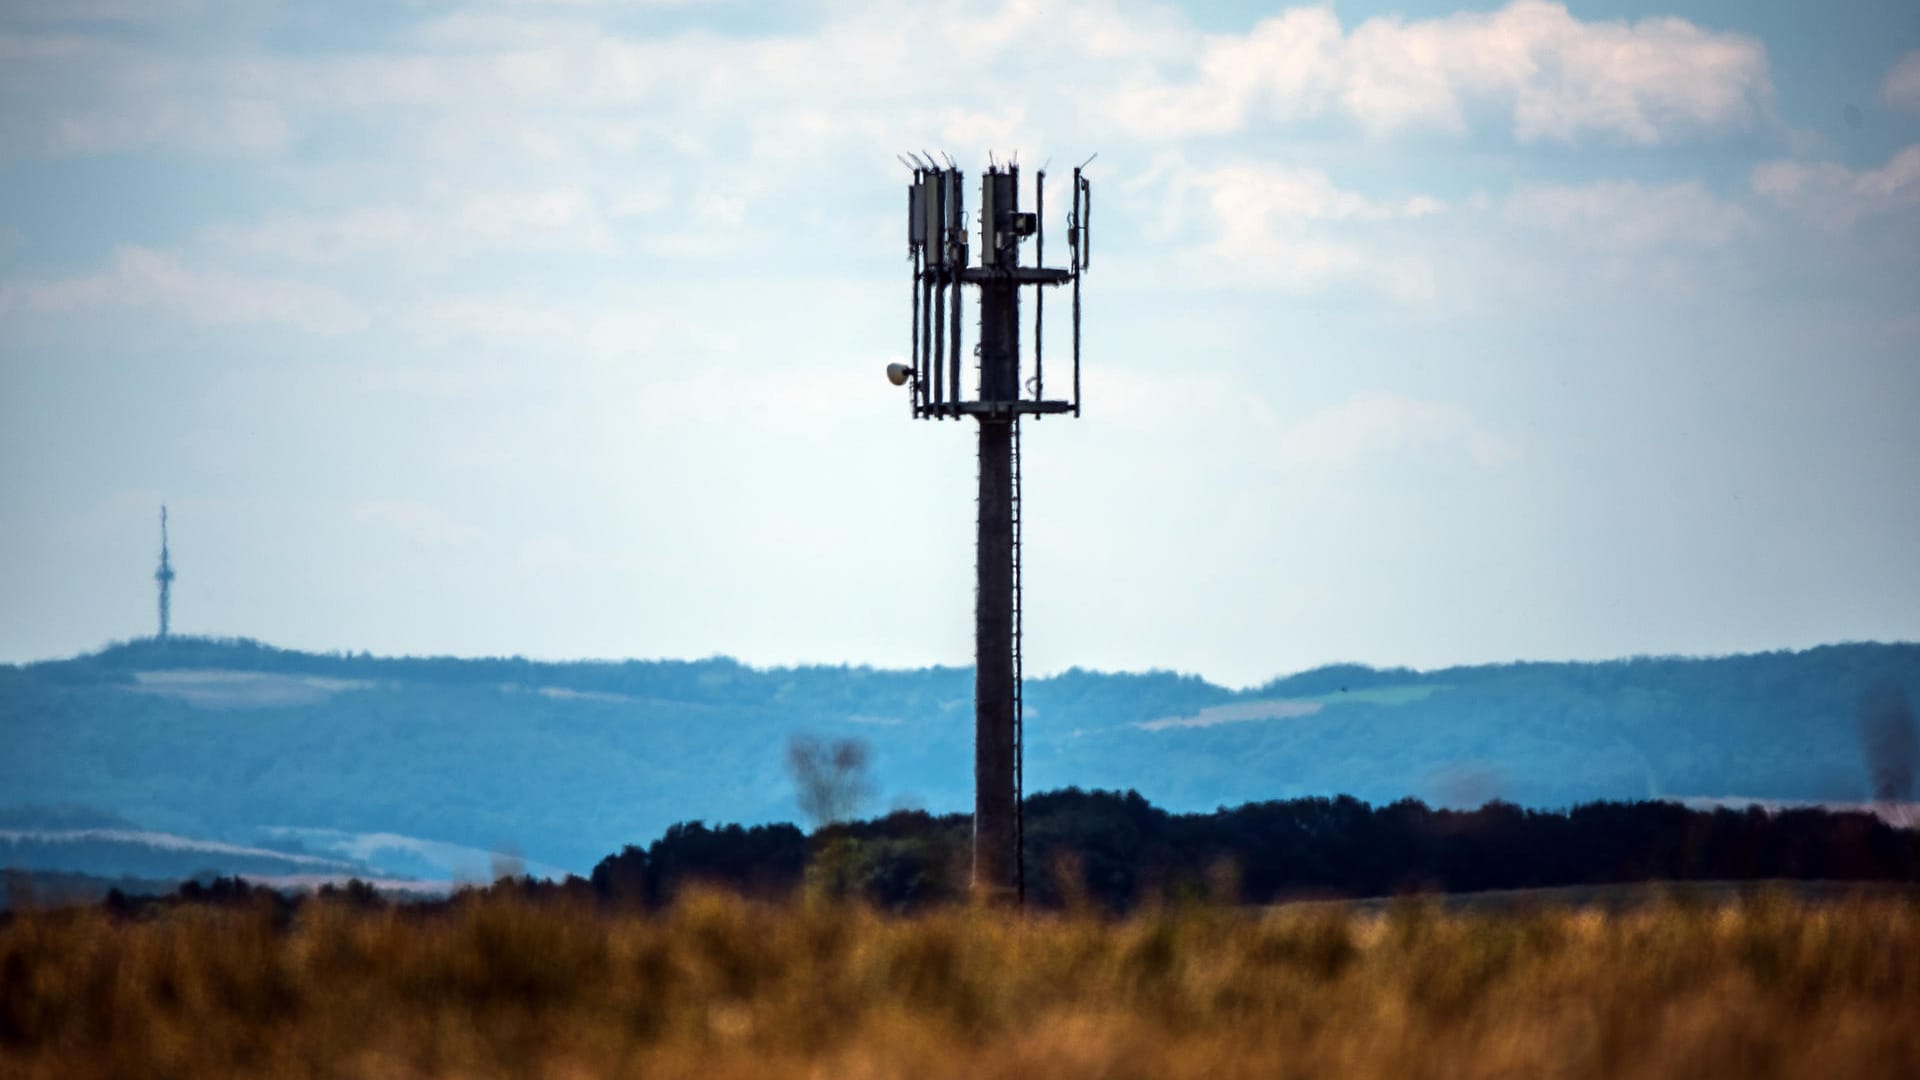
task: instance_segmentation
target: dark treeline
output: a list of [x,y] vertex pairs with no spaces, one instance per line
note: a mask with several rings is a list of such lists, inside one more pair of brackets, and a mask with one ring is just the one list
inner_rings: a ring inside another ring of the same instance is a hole
[[[1084,901],[1116,911],[1157,899],[1202,894],[1256,904],[1309,896],[1369,897],[1412,891],[1458,892],[1670,880],[1753,880],[1920,881],[1920,832],[1893,828],[1872,814],[1820,810],[1695,810],[1670,802],[1598,802],[1561,812],[1530,810],[1497,801],[1472,811],[1437,810],[1411,799],[1376,808],[1349,797],[1260,802],[1206,814],[1170,814],[1135,794],[1069,789],[1027,799],[1026,868],[1029,898],[1049,907]],[[698,823],[678,826],[645,849],[630,847],[596,866],[591,884],[602,897],[658,904],[692,881],[719,883],[758,895],[777,895],[809,885],[895,909],[949,901],[964,896],[969,848],[968,816],[899,812],[878,819],[826,827],[808,839],[792,826],[708,829]]]
[[[1665,881],[1760,880],[1920,882],[1920,831],[1893,828],[1872,814],[1820,810],[1695,810],[1669,802],[1593,803],[1554,813],[1495,802],[1471,811],[1434,809],[1409,799],[1376,808],[1348,797],[1261,802],[1205,814],[1169,814],[1136,794],[1068,789],[1033,796],[1027,801],[1026,860],[1029,900],[1042,906],[1089,905],[1115,912],[1169,899],[1202,898],[1258,904],[1298,898],[1378,896],[1417,891],[1454,892]],[[877,819],[828,826],[810,835],[790,824],[710,827],[698,822],[678,824],[645,847],[631,846],[602,860],[588,878],[555,883],[507,878],[492,887],[541,899],[565,897],[623,909],[661,908],[690,886],[718,887],[773,901],[812,892],[902,911],[963,900],[968,874],[969,818],[904,810]],[[133,901],[116,892],[108,908],[128,914],[177,903],[254,901],[266,891],[226,879],[189,884],[165,900]],[[363,905],[385,903],[368,885],[357,882],[321,894]]]

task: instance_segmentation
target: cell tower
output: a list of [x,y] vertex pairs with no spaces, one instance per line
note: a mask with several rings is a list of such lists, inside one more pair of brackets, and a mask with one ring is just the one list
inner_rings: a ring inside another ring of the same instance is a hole
[[[1020,211],[1018,164],[991,164],[982,177],[978,264],[970,264],[962,172],[927,160],[914,160],[908,195],[908,242],[913,271],[912,363],[889,365],[889,379],[908,388],[915,419],[975,419],[978,433],[974,843],[971,888],[980,900],[1024,899],[1022,799],[1023,779],[1020,421],[1025,415],[1079,414],[1081,278],[1089,266],[1090,185],[1081,168],[1074,168],[1067,228],[1068,268],[1043,266],[1045,170],[1036,171],[1034,212]],[[1044,395],[1043,336],[1044,286],[1072,286],[1072,397],[1049,400]],[[963,385],[962,285],[978,289],[978,334],[971,386]],[[1021,288],[1035,287],[1031,365],[1021,356]],[[1034,265],[1020,265],[1020,244],[1031,237],[1036,245]]]
[[167,535],[167,510],[163,503],[161,514],[162,546],[159,565],[154,577],[158,585],[158,603],[159,625],[157,641],[166,642],[170,633],[170,586],[176,575],[170,564]]

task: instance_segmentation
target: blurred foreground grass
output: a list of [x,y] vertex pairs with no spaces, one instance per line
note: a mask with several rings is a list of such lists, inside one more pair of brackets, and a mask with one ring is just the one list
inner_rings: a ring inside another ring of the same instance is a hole
[[361,910],[340,902],[308,901],[289,922],[266,908],[179,907],[145,921],[117,921],[94,909],[25,913],[0,926],[0,1075],[41,1078],[290,1076],[447,1077],[1093,1077],[1920,1077],[1920,905],[1901,897],[1806,903],[1780,893],[1727,902],[1680,896],[1622,912],[1555,907],[1505,912],[1450,911],[1414,900],[1365,914],[1326,904],[1257,911],[1205,907],[1145,913],[1123,921],[954,909],[901,919],[843,906],[770,906],[696,893],[663,913],[641,916],[477,892],[437,911]]

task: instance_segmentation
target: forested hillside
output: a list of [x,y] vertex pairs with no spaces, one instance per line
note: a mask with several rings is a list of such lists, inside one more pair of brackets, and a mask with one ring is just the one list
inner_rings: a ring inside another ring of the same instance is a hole
[[[797,813],[783,753],[793,734],[862,738],[871,749],[873,791],[865,812],[908,806],[943,813],[968,807],[971,787],[971,671],[952,667],[890,672],[860,667],[755,669],[730,660],[539,663],[522,660],[396,659],[284,651],[249,642],[178,639],[130,643],[71,660],[0,668],[0,790],[9,804],[76,804],[150,829],[354,860],[398,872],[446,871],[450,852],[498,852],[582,873],[608,852],[658,836],[675,821],[787,821]],[[1547,808],[1600,798],[1707,797],[1856,801],[1872,794],[1861,724],[1875,705],[1920,689],[1920,646],[1863,644],[1716,659],[1637,659],[1606,663],[1525,663],[1416,672],[1347,666],[1319,669],[1239,692],[1173,673],[1107,674],[1076,670],[1028,683],[1028,788],[1130,788],[1173,812],[1308,795],[1348,794],[1380,804],[1411,795],[1437,804],[1474,805],[1495,798]]]

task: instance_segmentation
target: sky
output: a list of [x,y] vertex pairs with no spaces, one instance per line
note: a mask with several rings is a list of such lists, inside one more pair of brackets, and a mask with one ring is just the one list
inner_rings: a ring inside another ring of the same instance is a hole
[[[910,348],[903,151],[943,151],[975,177],[989,157],[1051,167],[1048,230],[1063,251],[1066,173],[1092,154],[1094,260],[1085,280],[1083,418],[1028,423],[1023,444],[1027,670],[1170,668],[1241,686],[1334,660],[1407,665],[1752,651],[1920,635],[1920,12],[1911,1],[1652,0],[1283,4],[1077,0],[921,5],[876,2],[11,0],[0,6],[0,661],[61,657],[154,632],[159,505],[171,509],[174,629],[324,651],[585,658],[736,656],[750,663],[967,664],[972,654],[974,433],[961,424],[915,423],[883,370]],[[1046,345],[1064,357],[1069,323],[1054,304]]]

